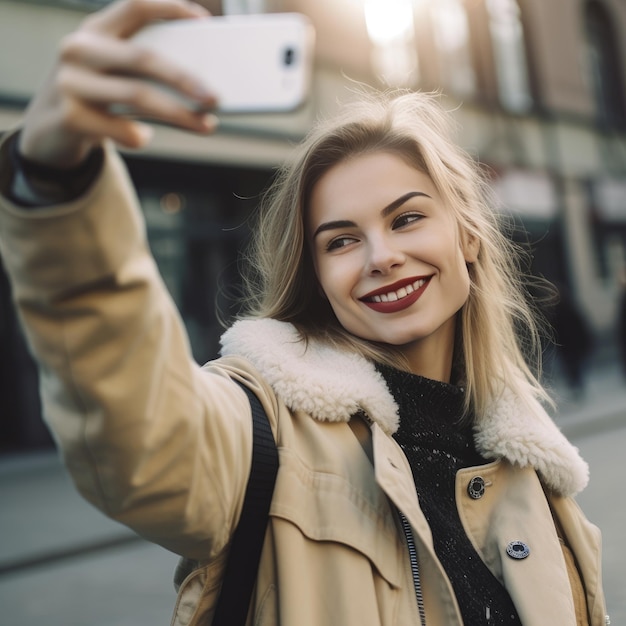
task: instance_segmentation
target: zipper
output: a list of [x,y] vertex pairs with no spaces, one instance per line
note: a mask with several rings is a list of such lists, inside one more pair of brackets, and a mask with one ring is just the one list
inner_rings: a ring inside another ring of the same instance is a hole
[[426,622],[424,604],[418,562],[417,548],[416,547],[412,530],[410,525],[404,514],[398,510],[407,545],[410,561],[412,575],[415,593],[420,619],[421,626],[426,626]]

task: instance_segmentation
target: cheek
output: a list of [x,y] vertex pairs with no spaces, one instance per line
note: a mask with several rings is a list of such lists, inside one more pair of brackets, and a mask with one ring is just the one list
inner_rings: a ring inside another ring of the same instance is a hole
[[338,255],[319,253],[314,258],[314,265],[316,274],[318,281],[327,293],[339,289],[344,289],[346,284],[353,275],[354,255],[350,254],[340,254]]
[[448,289],[450,289],[450,295],[454,300],[465,301],[469,295],[470,281],[469,269],[465,260],[464,253],[460,246],[458,240],[450,244],[449,251],[448,261],[445,265],[445,270],[442,266],[443,275],[447,276]]
[[335,267],[331,264],[321,263],[317,268],[317,277],[319,288],[326,298],[332,301],[344,291],[345,276]]
[[350,258],[335,258],[321,260],[317,266],[317,280],[319,289],[337,317],[341,319],[354,303],[354,293],[358,286],[360,273]]

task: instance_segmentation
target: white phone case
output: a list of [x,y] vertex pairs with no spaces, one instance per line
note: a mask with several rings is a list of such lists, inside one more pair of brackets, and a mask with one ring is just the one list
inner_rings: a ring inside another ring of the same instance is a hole
[[269,13],[221,16],[159,23],[146,27],[133,37],[136,42],[159,52],[197,76],[218,98],[218,110],[225,112],[277,112],[295,109],[305,101],[309,92],[313,59],[314,33],[312,25],[304,15],[296,13]]

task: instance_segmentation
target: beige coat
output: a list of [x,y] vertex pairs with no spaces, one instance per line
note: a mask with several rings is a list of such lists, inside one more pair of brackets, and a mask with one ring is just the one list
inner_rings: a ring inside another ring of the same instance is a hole
[[[406,459],[390,435],[397,426],[396,404],[373,366],[363,359],[311,343],[306,351],[290,325],[271,320],[239,322],[224,335],[223,358],[201,369],[194,364],[181,322],[149,254],[141,214],[121,162],[109,149],[103,173],[86,196],[71,204],[28,212],[0,199],[0,247],[32,349],[39,359],[46,416],[79,491],[94,505],[147,538],[201,565],[182,584],[174,624],[200,624],[211,611],[230,537],[237,522],[248,475],[251,444],[250,408],[244,393],[229,377],[244,380],[263,402],[279,446],[280,467],[249,624],[300,626],[392,626],[420,624],[407,550],[396,510],[402,511],[410,523],[418,551],[427,625],[452,626],[462,623],[451,586],[437,558]],[[587,467],[538,404],[505,394],[477,426],[476,443],[491,464],[459,471],[456,479],[459,513],[470,539],[492,572],[507,588],[525,625],[576,626],[575,614],[566,566],[544,490],[576,557],[585,586],[593,626],[604,624],[604,601],[601,585],[599,532],[583,516],[571,496],[587,484]],[[371,438],[361,446],[348,422],[359,407],[371,418]],[[532,550],[525,560],[507,557],[505,547],[513,540],[523,540]],[[483,497],[474,501],[466,492],[470,479],[479,474],[489,484]],[[1,154],[0,169],[6,185],[7,157]]]

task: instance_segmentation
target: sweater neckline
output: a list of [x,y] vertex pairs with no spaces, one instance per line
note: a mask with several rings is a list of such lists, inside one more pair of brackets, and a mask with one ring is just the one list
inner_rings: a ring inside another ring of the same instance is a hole
[[465,399],[465,389],[457,385],[428,378],[384,364],[376,364],[376,369],[383,377],[389,390],[399,407],[400,421],[399,430],[414,426],[416,422],[425,420],[439,422],[448,426],[456,426],[460,428],[462,424],[467,424],[469,420],[463,420]]

